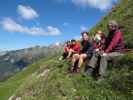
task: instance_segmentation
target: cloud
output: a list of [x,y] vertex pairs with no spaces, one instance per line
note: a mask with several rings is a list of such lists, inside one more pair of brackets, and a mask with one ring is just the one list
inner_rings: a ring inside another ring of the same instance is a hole
[[116,0],[72,0],[73,3],[77,5],[89,6],[100,9],[101,10],[106,10],[110,8],[111,8],[111,7]]
[[[116,0],[69,0],[69,1],[78,6],[80,6],[87,7],[87,6],[95,8],[102,10],[106,10],[110,8],[112,7],[110,6],[114,5],[112,4],[117,2],[117,0]],[[59,0],[62,1],[66,1],[64,0]]]
[[47,28],[47,33],[51,35],[59,35],[61,33],[59,29],[55,27],[49,26]]
[[61,43],[60,42],[56,42],[55,44],[56,46],[60,46]]
[[80,26],[80,30],[83,31],[87,31],[89,29],[85,26]]
[[2,25],[2,27],[5,31],[12,32],[16,32],[25,33],[29,35],[38,36],[46,36],[50,35],[53,36],[58,35],[62,32],[57,28],[52,26],[47,26],[46,29],[44,29],[41,27],[31,27],[31,28],[21,25],[17,23],[13,20],[10,18],[3,18],[3,19],[0,24]]
[[39,16],[37,12],[32,8],[30,6],[18,5],[17,10],[18,14],[23,18],[27,20],[30,20],[38,17]]

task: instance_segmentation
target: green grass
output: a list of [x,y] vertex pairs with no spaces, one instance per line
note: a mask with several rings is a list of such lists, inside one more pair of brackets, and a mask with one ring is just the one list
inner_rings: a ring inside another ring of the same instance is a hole
[[22,71],[23,72],[18,73],[12,77],[8,79],[8,80],[4,82],[0,82],[0,100],[7,100],[9,97],[10,96],[14,93],[19,86],[25,82],[25,79],[38,69],[42,66],[40,65],[45,65],[45,62],[46,64],[48,60],[52,58],[53,57],[50,57],[43,59],[35,63],[34,63],[28,67],[25,67],[27,68]]
[[[38,61],[28,67],[23,71],[17,74],[11,78],[4,82],[0,82],[0,100],[7,100],[12,94],[16,97],[20,97],[24,100],[133,100],[133,54],[132,52],[128,54],[121,58],[121,57],[115,59],[119,63],[115,64],[110,64],[108,67],[107,75],[103,81],[99,82],[93,78],[89,76],[85,75],[83,71],[84,67],[82,67],[81,72],[80,74],[73,75],[67,73],[67,70],[70,65],[68,62],[60,62],[58,61],[56,56]],[[133,8],[133,1],[131,0],[120,0],[120,4],[111,12],[100,21],[91,31],[92,34],[96,32],[96,30],[100,29],[106,33],[107,33],[107,29],[106,27],[107,23],[110,19],[114,19],[118,21],[122,27],[123,26],[122,30],[126,44],[129,48],[133,48],[133,33],[132,35],[133,29],[133,12],[132,14]],[[42,76],[41,77],[42,74],[46,74]]]
[[[99,82],[92,77],[88,76],[84,74],[84,67],[82,67],[81,72],[82,73],[76,74],[69,74],[68,75],[67,70],[70,65],[68,62],[60,62],[56,59],[59,57],[53,57],[45,59],[43,59],[33,64],[28,67],[23,71],[17,74],[13,77],[3,83],[0,83],[0,100],[7,100],[10,96],[15,95],[15,97],[20,97],[24,100],[75,100],[80,98],[82,100],[132,100],[133,98],[133,69],[133,65],[132,67],[133,61],[133,53],[130,53],[121,58],[122,57],[118,58],[117,59],[119,63],[117,66],[116,63],[113,67],[112,64],[108,69],[106,78],[103,81]],[[45,76],[40,76],[40,75],[45,72]]]
[[[80,74],[69,74],[68,75],[67,70],[70,65],[66,62],[58,62],[55,57],[47,62],[48,65],[46,65],[37,70],[31,75],[24,80],[25,81],[17,90],[15,94],[16,97],[20,97],[24,100],[72,100],[76,100],[74,99],[79,98],[82,100],[132,100],[133,98],[133,88],[132,83],[133,85],[133,80],[132,75],[133,77],[133,71],[132,66],[130,66],[133,60],[132,56],[133,56],[132,54],[128,54],[130,55],[126,55],[123,57],[118,59],[121,61],[126,58],[130,63],[123,63],[121,67],[117,65],[109,67],[108,71],[107,72],[107,76],[103,81],[99,82],[97,81],[93,78],[84,74],[83,70],[83,66]],[[38,77],[39,74],[46,70],[50,70],[42,77]]]

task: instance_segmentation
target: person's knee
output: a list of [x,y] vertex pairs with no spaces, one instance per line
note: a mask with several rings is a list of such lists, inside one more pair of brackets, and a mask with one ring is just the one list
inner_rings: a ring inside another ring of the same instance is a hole
[[76,60],[77,58],[78,60],[79,56],[78,54],[74,54],[73,56]]
[[79,58],[83,58],[83,57],[82,53],[79,57]]
[[70,48],[69,52],[73,52],[72,48],[71,50]]
[[109,57],[107,55],[105,56],[106,55],[101,55],[101,59],[107,59]]
[[82,59],[83,59],[87,56],[85,54],[81,54],[80,57]]

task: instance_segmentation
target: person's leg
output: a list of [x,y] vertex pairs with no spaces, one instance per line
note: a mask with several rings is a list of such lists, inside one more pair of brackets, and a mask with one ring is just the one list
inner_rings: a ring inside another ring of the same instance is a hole
[[96,67],[96,66],[98,59],[98,55],[97,57],[94,53],[92,57],[86,66],[85,67],[85,71],[88,75],[92,75],[95,67]]
[[91,68],[95,68],[98,60],[98,56],[94,54],[93,55],[88,64],[88,66],[93,67]]
[[63,60],[66,59],[66,58],[68,55],[67,51],[66,53],[65,51],[62,56],[63,58],[62,57]]
[[68,53],[67,59],[68,58],[70,58],[71,54],[72,56],[73,50],[71,48]]
[[118,52],[112,52],[114,53],[110,53],[105,56],[101,56],[100,65],[99,69],[99,73],[101,76],[105,76],[105,74],[108,64],[108,60],[112,59],[113,58],[119,56],[120,56],[124,55]]
[[71,67],[69,69],[70,72],[74,72],[75,68],[76,61],[79,60],[79,54],[74,54],[72,57],[71,63]]
[[72,57],[72,66],[74,66],[76,61],[79,59],[79,54],[74,54]]
[[74,68],[74,72],[79,73],[80,72],[80,68],[83,63],[84,59],[88,56],[85,54],[81,54],[80,56],[79,54],[79,59],[75,61],[78,61],[75,63],[76,65]]
[[84,59],[88,58],[87,57],[87,54],[81,54],[79,57],[78,68],[80,68],[83,63]]
[[64,52],[59,59],[60,61],[65,59],[66,57],[66,53]]
[[101,76],[105,76],[105,71],[107,67],[108,59],[110,57],[106,56],[101,56],[100,64],[99,69],[99,75]]

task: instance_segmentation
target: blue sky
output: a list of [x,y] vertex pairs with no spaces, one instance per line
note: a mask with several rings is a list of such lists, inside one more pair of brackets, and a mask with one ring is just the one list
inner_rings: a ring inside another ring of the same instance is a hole
[[2,0],[0,4],[0,50],[11,50],[25,48],[37,45],[42,45],[42,46],[65,41],[74,38],[79,38],[82,31],[87,31],[97,23],[109,10],[113,4],[117,0]]

